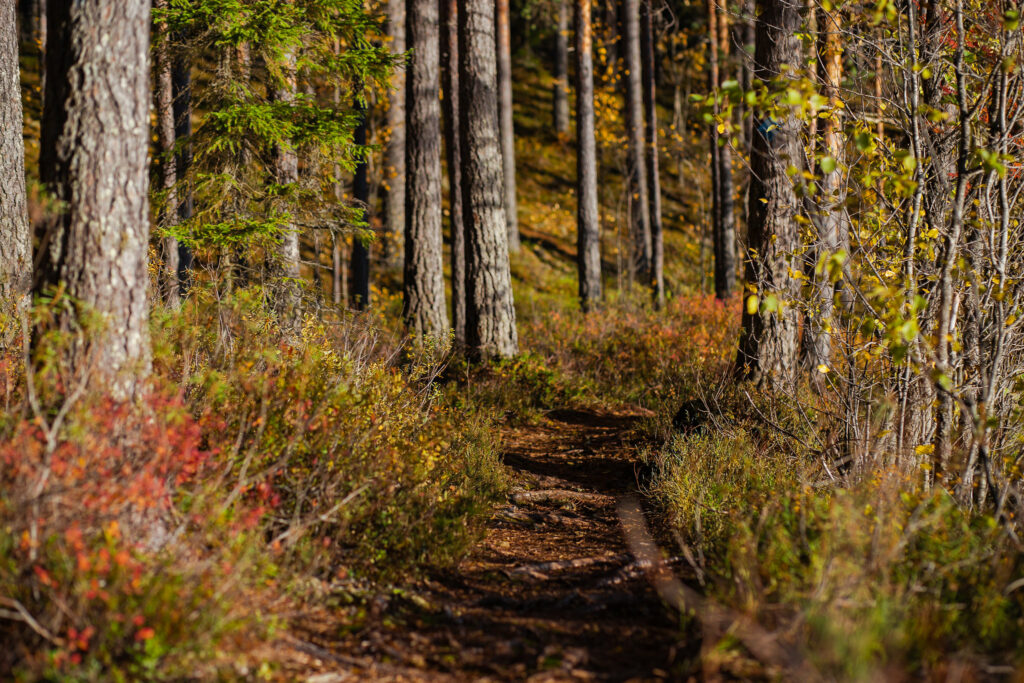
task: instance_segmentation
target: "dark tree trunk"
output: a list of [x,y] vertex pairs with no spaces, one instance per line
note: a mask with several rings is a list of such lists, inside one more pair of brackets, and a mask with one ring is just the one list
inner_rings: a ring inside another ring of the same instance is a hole
[[503,168],[497,121],[497,77],[494,5],[490,0],[464,0],[459,15],[459,68],[461,117],[460,122],[460,142],[463,161],[462,176],[464,219],[466,235],[467,305],[466,334],[468,351],[474,357],[510,357],[519,352],[508,253],[507,227],[502,191]]
[[659,307],[664,304],[664,250],[659,160],[658,130],[656,100],[655,42],[653,25],[652,0],[642,0],[641,18],[642,74],[645,117],[646,156],[650,229],[651,237],[651,283],[655,305]]
[[441,172],[441,116],[439,96],[440,59],[439,8],[437,0],[408,0],[407,7],[409,45],[413,52],[407,75],[406,107],[408,117],[406,151],[406,206],[404,296],[404,318],[407,326],[418,337],[426,336],[439,337],[448,333],[448,325],[443,274],[442,199]]
[[[49,295],[63,285],[69,298],[103,317],[103,328],[78,337],[67,357],[75,373],[88,373],[90,386],[104,389],[118,398],[129,398],[150,369],[147,255],[149,236],[148,196],[149,54],[150,1],[116,3],[83,0],[50,4],[48,22],[55,48],[47,51],[47,78],[42,133],[41,175],[43,180],[66,208],[40,235],[35,292]],[[60,306],[54,324],[60,329],[75,333],[82,328],[81,310],[78,306]]]
[[577,172],[577,257],[580,303],[585,312],[592,310],[599,304],[602,294],[597,178],[597,163],[595,131],[593,55],[591,24],[591,0],[575,0],[576,48],[576,74]]
[[[798,245],[799,235],[794,217],[798,209],[798,201],[786,169],[791,165],[800,165],[799,122],[791,116],[779,121],[771,121],[762,113],[756,122],[751,155],[751,184],[749,196],[749,253],[745,261],[745,281],[757,291],[761,308],[753,313],[744,305],[742,332],[737,360],[737,372],[740,377],[778,388],[790,387],[795,377],[798,346],[798,320],[792,303],[796,295],[794,279],[789,275],[799,267],[793,255]],[[766,84],[783,76],[783,65],[797,66],[800,58],[800,5],[797,0],[759,0],[760,9],[756,29],[755,79]],[[772,296],[778,305],[771,310]]]
[[[715,261],[715,296],[721,300],[728,299],[733,294],[736,278],[736,238],[735,213],[731,150],[728,139],[722,140],[718,132],[717,123],[713,122],[710,129],[713,171],[714,176],[712,202],[713,227],[712,232]],[[716,91],[727,77],[724,72],[722,61],[727,54],[728,44],[728,26],[726,17],[718,12],[716,0],[708,0],[708,15],[710,39],[710,87]],[[719,111],[716,103],[715,112]]]
[[24,152],[22,103],[20,85],[18,38],[16,31],[14,2],[0,4],[0,299],[19,298],[28,292],[31,284],[31,245],[27,207]]
[[[383,243],[388,259],[397,262],[404,239],[406,195],[406,172],[405,168],[406,150],[406,117],[405,100],[406,96],[405,71],[397,68],[393,77],[393,83],[387,115],[387,126],[390,132],[384,160],[384,214],[386,238]],[[406,0],[387,0],[388,22],[388,31],[392,39],[390,51],[394,54],[404,53],[406,49]]]
[[511,45],[509,7],[509,0],[496,0],[496,31],[498,107],[501,153],[503,168],[504,205],[506,214],[508,250],[514,253],[519,251],[520,241],[518,226],[515,166],[513,99],[511,76]]
[[[170,38],[165,22],[156,26],[157,43],[154,50],[155,72],[155,113],[157,132],[158,172],[158,188],[164,195],[162,209],[158,218],[158,226],[165,230],[177,223],[175,188],[177,177],[175,153],[175,125],[173,83],[170,53]],[[165,234],[160,241],[161,261],[158,276],[159,293],[166,306],[175,310],[180,304],[180,287],[178,279],[179,253],[178,239]],[[166,9],[167,0],[154,0],[154,9]]]
[[[366,310],[370,303],[370,243],[355,235],[352,247],[350,273],[351,280],[349,289],[352,307],[357,310]],[[368,225],[371,219],[369,201],[368,161],[364,159],[356,167],[353,179],[353,198],[363,210],[363,219]],[[354,144],[362,146],[367,144],[367,122],[366,107],[358,101],[353,104],[362,117],[354,133]]]
[[466,340],[465,237],[463,218],[461,177],[462,163],[459,135],[458,36],[458,0],[441,0],[441,14],[442,50],[441,61],[443,97],[443,125],[449,185],[449,212],[450,218],[451,254],[452,324],[454,334],[454,342],[458,348],[464,348]]
[[627,137],[627,195],[630,212],[629,228],[630,246],[629,274],[632,281],[648,286],[650,282],[652,250],[647,173],[644,145],[644,115],[640,35],[639,0],[623,0],[623,29],[624,47],[626,127]]
[[[175,132],[175,144],[178,149],[175,160],[177,186],[175,190],[178,222],[185,222],[193,219],[194,205],[191,187],[187,174],[192,161],[191,135],[192,130],[191,79],[191,63],[187,58],[179,57],[172,60],[171,78]],[[191,250],[183,244],[178,244],[177,279],[181,298],[187,293],[190,286],[193,257]]]
[[603,19],[606,36],[607,46],[606,50],[607,58],[607,66],[614,73],[619,57],[621,33],[620,30],[620,11],[619,0],[605,0],[602,4],[604,11],[604,15]]
[[567,134],[569,129],[568,70],[568,59],[569,9],[568,0],[558,0],[557,7],[557,20],[555,40],[553,82],[552,88],[553,108],[553,124],[556,134]]
[[[271,259],[272,293],[272,306],[278,317],[282,328],[292,333],[297,332],[301,324],[301,308],[299,231],[297,226],[284,226],[280,240]],[[296,56],[293,52],[285,57],[280,80],[271,85],[271,97],[274,101],[288,103],[294,102],[297,89]],[[297,151],[290,146],[280,146],[274,150],[275,181],[282,186],[299,182]]]

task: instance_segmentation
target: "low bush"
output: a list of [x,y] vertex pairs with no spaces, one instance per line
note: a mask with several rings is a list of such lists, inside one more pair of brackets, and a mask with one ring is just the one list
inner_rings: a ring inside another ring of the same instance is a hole
[[1024,570],[1024,553],[1010,532],[990,517],[967,512],[944,491],[924,492],[907,473],[883,468],[842,488],[834,486],[812,459],[782,455],[787,449],[755,442],[749,429],[737,429],[735,434],[678,436],[662,455],[654,492],[665,505],[684,540],[700,549],[700,555],[711,559],[707,568],[714,597],[794,640],[825,675],[845,680],[876,680],[890,667],[938,676],[952,661],[980,676],[991,665],[1019,665],[1024,634],[1024,591],[1018,580]]

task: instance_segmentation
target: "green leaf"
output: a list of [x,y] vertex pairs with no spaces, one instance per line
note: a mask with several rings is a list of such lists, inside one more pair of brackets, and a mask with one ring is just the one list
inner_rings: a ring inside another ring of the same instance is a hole
[[832,156],[825,156],[819,162],[819,167],[824,174],[831,174],[837,169],[837,161]]

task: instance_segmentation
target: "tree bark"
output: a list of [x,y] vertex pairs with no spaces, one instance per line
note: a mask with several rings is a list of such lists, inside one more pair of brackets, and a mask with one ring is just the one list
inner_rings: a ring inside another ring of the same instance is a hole
[[[350,276],[351,280],[349,289],[352,307],[357,310],[366,310],[370,303],[370,243],[355,235],[353,239],[351,255]],[[353,198],[362,209],[364,222],[369,224],[371,220],[369,203],[368,160],[365,159],[357,164],[353,179]],[[362,117],[354,132],[354,145],[365,146],[367,142],[367,119],[366,106],[357,100],[353,105]]]
[[555,41],[553,81],[552,90],[553,114],[553,121],[554,129],[557,134],[567,134],[569,129],[568,70],[569,9],[568,0],[557,0],[557,17]]
[[0,7],[0,299],[20,298],[29,292],[31,284],[31,244],[27,206],[23,132],[23,117],[20,81],[18,38],[16,30],[14,2],[5,2]]
[[646,171],[648,187],[649,216],[651,239],[651,282],[653,298],[656,306],[661,308],[665,299],[664,276],[664,249],[659,159],[658,129],[656,99],[656,67],[652,0],[642,0],[641,11],[641,33],[643,98],[645,115],[646,161]]
[[404,317],[407,327],[418,337],[439,337],[448,333],[448,326],[443,275],[443,263],[441,161],[441,116],[439,96],[440,44],[438,4],[436,0],[408,0],[407,7],[409,45],[413,52],[407,76],[406,106],[408,116],[406,150],[406,219],[404,287]]
[[[745,282],[756,289],[760,308],[753,313],[744,305],[742,332],[737,359],[737,376],[779,389],[789,388],[795,378],[798,346],[798,320],[792,302],[797,294],[791,272],[798,268],[794,256],[799,236],[794,216],[799,206],[787,168],[800,163],[799,122],[789,115],[782,121],[774,121],[762,114],[755,126],[751,157],[751,183],[749,195],[749,252],[745,260]],[[799,58],[800,5],[797,0],[759,0],[760,9],[756,29],[755,78],[765,84],[783,76],[783,65],[797,66]],[[777,304],[774,311],[770,305],[773,297]]]
[[474,358],[509,357],[519,352],[508,253],[507,225],[502,192],[503,173],[497,114],[498,100],[496,91],[497,77],[494,5],[490,0],[465,0],[459,14],[459,57],[460,103],[463,115],[460,119],[460,144],[463,157],[462,180],[464,217],[466,234],[467,308],[466,334],[468,352]]
[[[179,223],[191,220],[194,212],[194,203],[188,172],[192,159],[191,135],[192,131],[191,80],[191,63],[185,56],[172,59],[171,67],[172,105],[175,129],[175,145],[177,149],[175,164],[177,186],[175,192],[177,216]],[[178,244],[177,267],[177,280],[179,288],[179,297],[185,297],[191,284],[191,276],[193,257],[191,250],[183,244]]]
[[[272,292],[272,306],[283,329],[294,334],[301,327],[301,309],[299,232],[297,226],[291,225],[283,228],[282,235],[271,260]],[[279,102],[290,103],[294,102],[297,90],[296,57],[293,51],[284,57],[281,80],[270,84],[271,99]],[[298,183],[298,156],[296,150],[290,146],[277,146],[274,152],[275,183],[282,185]]]
[[577,172],[577,257],[580,304],[585,313],[592,310],[599,304],[602,294],[597,178],[597,162],[595,130],[593,57],[591,23],[591,0],[575,0],[576,48],[576,74]]
[[631,281],[640,283],[646,287],[650,284],[652,244],[651,237],[648,184],[644,145],[644,115],[640,37],[639,0],[623,0],[623,28],[625,71],[625,94],[627,145],[627,196],[630,209],[629,234],[630,247],[629,274]]
[[[712,198],[713,207],[712,238],[715,261],[715,293],[718,300],[727,300],[735,290],[736,272],[736,231],[731,149],[728,139],[722,140],[715,121],[711,123],[710,138],[714,179]],[[710,84],[713,91],[717,92],[725,78],[721,62],[728,48],[728,24],[725,16],[719,13],[716,0],[708,0],[707,4],[710,39]],[[716,101],[714,108],[717,117],[719,109]]]
[[[386,238],[384,242],[385,249],[395,253],[386,255],[397,260],[401,256],[400,252],[405,228],[406,182],[405,160],[406,156],[406,120],[405,99],[406,95],[405,70],[397,69],[394,74],[387,116],[387,126],[390,132],[384,160],[384,213]],[[387,0],[388,30],[391,37],[391,52],[396,55],[406,52],[406,0]]]
[[498,99],[501,154],[503,165],[503,175],[504,201],[507,230],[508,251],[515,253],[519,251],[520,239],[518,227],[515,164],[513,98],[511,75],[511,45],[509,7],[509,0],[496,0],[496,46]]
[[146,0],[118,3],[84,0],[72,3],[51,3],[47,13],[54,48],[47,51],[47,78],[42,130],[41,176],[65,209],[40,234],[36,294],[51,295],[61,286],[74,305],[60,305],[53,322],[60,330],[79,332],[90,314],[102,315],[102,326],[77,337],[67,352],[71,370],[95,388],[102,387],[117,399],[128,399],[150,371],[147,258],[149,235],[148,197],[149,59],[150,2]]
[[[156,25],[157,44],[154,49],[155,73],[155,115],[157,131],[158,171],[158,183],[160,191],[164,193],[163,206],[158,219],[158,226],[165,230],[177,223],[177,210],[175,192],[177,177],[175,153],[175,127],[173,82],[169,43],[170,37],[165,23]],[[168,308],[177,309],[180,304],[180,287],[178,279],[179,255],[178,239],[166,234],[160,240],[161,261],[158,273],[158,287],[162,299]],[[166,9],[167,0],[154,0],[154,9]]]
[[451,247],[450,256],[451,262],[452,322],[455,346],[464,348],[466,341],[466,305],[465,258],[466,254],[461,182],[462,158],[459,137],[458,22],[458,0],[441,0],[442,47],[441,62],[443,97],[443,126],[449,186],[449,207]]
[[831,171],[820,169],[821,209],[818,213],[818,238],[808,263],[807,274],[813,289],[811,305],[805,320],[802,352],[804,365],[817,377],[817,367],[830,367],[835,290],[827,269],[818,270],[819,263],[847,245],[843,206],[845,198],[842,186],[842,167],[844,161],[841,118],[840,88],[842,76],[842,52],[841,17],[837,9],[822,10],[820,74],[823,94],[830,100],[831,114],[822,121],[820,145],[823,155],[835,165]]

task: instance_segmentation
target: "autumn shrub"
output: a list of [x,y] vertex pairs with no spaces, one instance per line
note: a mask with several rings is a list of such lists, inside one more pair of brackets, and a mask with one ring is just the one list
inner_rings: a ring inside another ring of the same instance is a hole
[[[299,340],[278,335],[257,300],[241,295],[229,306],[206,310],[200,306],[170,321],[161,333],[171,360],[187,357],[195,359],[186,381],[190,407],[198,420],[212,458],[219,462],[218,486],[228,500],[241,499],[263,511],[262,528],[267,545],[279,563],[303,574],[328,579],[354,571],[385,574],[429,563],[438,565],[455,558],[473,537],[481,514],[503,485],[488,422],[467,415],[441,400],[433,381],[446,359],[439,348],[397,349],[372,329],[346,321],[307,320]],[[223,328],[219,341],[208,333],[217,324]],[[204,318],[215,314],[220,322],[214,323]]]
[[889,666],[930,675],[944,670],[954,657],[965,670],[980,674],[992,666],[1018,666],[1024,653],[1024,592],[1019,578],[1024,570],[1024,554],[1012,533],[990,516],[967,512],[946,491],[927,492],[906,472],[883,467],[845,486],[836,486],[815,460],[753,437],[750,429],[736,428],[735,433],[679,435],[663,453],[653,494],[663,503],[680,538],[706,561],[712,597],[756,618],[769,629],[788,634],[824,674],[844,680],[877,680]]
[[[178,397],[155,389],[134,405],[96,399],[69,397],[58,411],[36,411],[21,403],[21,416],[6,423],[0,447],[0,637],[6,646],[0,656],[0,670],[25,679],[94,680],[174,679],[203,666],[213,666],[219,642],[248,626],[238,585],[254,564],[247,559],[246,540],[252,526],[242,519],[210,519],[200,504],[183,505],[188,496],[198,502],[209,454],[201,446],[200,429]],[[216,547],[206,544],[214,535],[221,540]]]
[[[716,376],[732,359],[734,339],[738,329],[737,303],[722,303],[710,296],[681,294],[671,298],[663,310],[656,310],[627,301],[612,303],[600,310],[585,315],[577,311],[550,310],[521,321],[522,337],[527,340],[534,363],[545,367],[557,380],[556,385],[574,386],[578,401],[607,406],[628,403],[642,406],[665,418],[671,418],[680,402],[694,397],[702,377]],[[561,399],[566,394],[547,390],[553,381],[546,376],[540,376],[539,388],[548,395]]]

